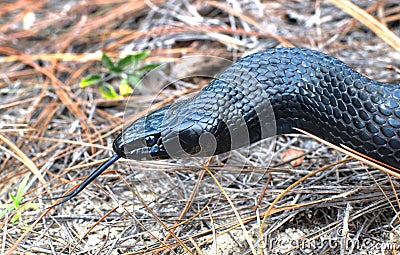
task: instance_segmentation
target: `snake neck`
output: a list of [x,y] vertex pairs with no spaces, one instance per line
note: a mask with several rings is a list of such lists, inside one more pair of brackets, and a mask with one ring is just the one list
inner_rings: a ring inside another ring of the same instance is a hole
[[238,64],[256,78],[268,97],[268,107],[272,107],[276,120],[277,134],[293,133],[294,127],[309,131],[337,145],[344,144],[375,159],[386,162],[396,167],[400,167],[400,139],[398,130],[400,126],[400,91],[398,86],[390,84],[378,82],[361,75],[339,60],[319,52],[302,49],[272,49],[243,58]]

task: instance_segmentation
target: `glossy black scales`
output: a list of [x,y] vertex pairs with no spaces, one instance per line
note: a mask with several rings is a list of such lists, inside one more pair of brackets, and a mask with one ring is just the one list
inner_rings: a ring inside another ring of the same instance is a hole
[[281,48],[262,51],[245,57],[227,69],[200,91],[196,96],[162,108],[139,119],[123,130],[114,142],[113,147],[116,155],[93,173],[75,192],[68,195],[63,202],[74,196],[99,174],[120,157],[142,160],[214,155],[245,146],[264,138],[278,134],[293,133],[295,127],[303,129],[337,145],[343,144],[359,152],[396,168],[400,168],[400,90],[399,85],[386,84],[364,77],[339,60],[319,52],[305,49],[291,48]]
[[[165,147],[171,141],[176,144],[168,152],[161,150],[159,154],[151,146],[144,150],[146,154],[151,149],[151,156],[145,157],[137,152],[144,147],[134,147],[124,152],[136,159],[154,157],[162,158],[175,157],[185,157],[193,155],[214,155],[237,148],[275,134],[292,133],[294,126],[308,131],[335,144],[343,144],[371,157],[396,167],[400,167],[400,141],[398,129],[400,125],[400,91],[397,85],[386,84],[369,79],[354,71],[344,63],[328,55],[312,50],[293,48],[281,48],[262,51],[245,57],[222,73],[194,97],[171,106],[164,114],[159,129]],[[117,139],[115,147],[122,151],[122,147],[129,145],[131,141],[144,139],[140,131],[129,128],[122,133],[127,139]],[[216,138],[216,145],[205,149],[199,154],[201,146],[198,140],[203,133],[210,133]],[[139,120],[155,119],[151,114]],[[247,140],[242,143],[236,140]],[[276,131],[274,126],[276,121]]]
[[274,109],[277,125],[278,133],[287,133],[292,132],[292,127],[299,127],[317,135],[335,144],[344,144],[362,153],[396,167],[400,167],[400,140],[399,136],[400,112],[400,88],[396,85],[382,83],[369,79],[354,71],[344,63],[323,53],[302,49],[272,49],[248,56],[239,61],[241,65],[250,67],[249,71],[260,81],[269,97],[270,102]]

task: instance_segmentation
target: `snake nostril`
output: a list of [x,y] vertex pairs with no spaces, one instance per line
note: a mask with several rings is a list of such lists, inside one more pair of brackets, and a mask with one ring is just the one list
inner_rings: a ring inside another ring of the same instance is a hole
[[157,141],[157,138],[155,136],[151,135],[150,136],[146,136],[145,138],[146,142],[146,145],[149,147],[151,147],[155,145]]

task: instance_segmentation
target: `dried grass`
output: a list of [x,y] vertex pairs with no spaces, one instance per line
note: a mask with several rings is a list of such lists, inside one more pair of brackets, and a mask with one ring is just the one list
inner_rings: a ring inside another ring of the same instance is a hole
[[[309,1],[269,1],[245,0],[225,2],[168,0],[132,1],[111,0],[79,1],[18,0],[12,3],[3,3],[0,10],[0,68],[1,116],[0,204],[10,203],[9,194],[13,194],[26,173],[33,172],[24,203],[39,202],[42,208],[37,211],[25,211],[17,225],[9,222],[14,212],[0,222],[0,254],[38,253],[43,254],[150,254],[252,254],[261,252],[259,245],[266,245],[270,253],[289,252],[324,254],[398,254],[399,200],[396,192],[400,185],[398,179],[374,168],[348,158],[343,154],[305,136],[293,135],[278,137],[275,143],[264,141],[251,146],[249,155],[243,150],[209,159],[143,162],[123,160],[113,166],[73,201],[49,210],[51,203],[40,198],[59,196],[85,178],[98,164],[111,155],[111,143],[128,117],[134,119],[146,113],[147,106],[161,86],[156,84],[136,91],[128,102],[134,107],[125,112],[126,99],[103,100],[95,88],[79,89],[80,77],[100,70],[101,51],[115,58],[145,49],[153,50],[148,62],[179,62],[182,57],[200,54],[223,57],[234,61],[244,54],[271,47],[290,46],[313,48],[330,54],[341,59],[367,75],[381,81],[398,83],[400,78],[399,65],[400,6],[396,0],[378,1],[357,1],[357,7],[345,0]],[[175,83],[158,95],[155,108],[169,103],[196,90],[208,81],[196,78]],[[274,155],[289,148],[304,150],[306,157],[300,166],[292,167]],[[206,169],[211,170],[223,189],[218,187]],[[381,246],[397,243],[381,253]],[[168,81],[168,73],[161,79]]]

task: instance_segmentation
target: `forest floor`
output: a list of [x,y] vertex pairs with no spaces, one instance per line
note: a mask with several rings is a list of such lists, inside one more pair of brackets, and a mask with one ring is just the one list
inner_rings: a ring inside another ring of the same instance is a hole
[[[305,135],[283,135],[261,141],[246,148],[210,158],[194,158],[151,161],[119,160],[74,198],[60,206],[50,207],[56,200],[43,200],[60,196],[76,187],[100,164],[113,155],[112,142],[124,127],[147,112],[191,95],[203,87],[227,66],[241,57],[264,49],[282,47],[301,47],[321,51],[341,60],[357,71],[377,81],[400,84],[400,3],[396,0],[357,1],[357,7],[345,0],[241,0],[219,1],[169,0],[102,0],[88,1],[14,0],[1,4],[0,13],[0,141],[0,254],[282,254],[397,254],[400,249],[399,219],[400,202],[397,195],[400,185],[398,177],[360,162]],[[131,54],[140,67],[158,64],[160,68],[150,72],[125,69],[122,73],[111,72],[103,53],[115,62]],[[126,97],[117,89],[126,77],[132,86],[144,74],[144,80]],[[100,73],[101,86],[97,83],[83,88],[80,84],[83,78]],[[287,156],[298,157],[297,161],[288,160]]]

